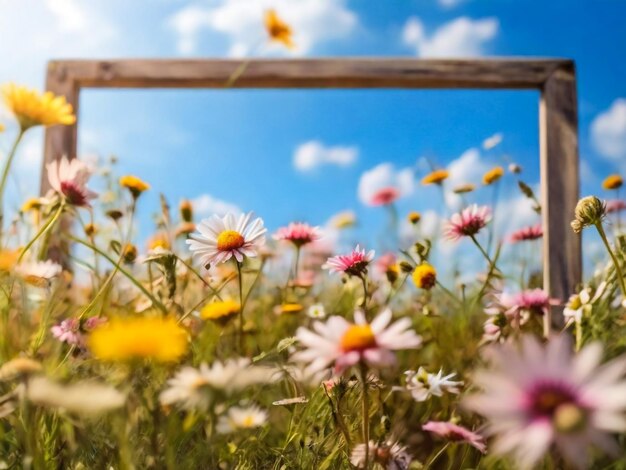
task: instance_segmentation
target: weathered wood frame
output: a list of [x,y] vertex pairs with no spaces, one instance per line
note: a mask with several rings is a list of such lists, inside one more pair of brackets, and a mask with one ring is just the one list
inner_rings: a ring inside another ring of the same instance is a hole
[[[543,242],[545,288],[553,298],[566,299],[581,280],[581,239],[568,227],[579,195],[578,126],[575,63],[571,60],[546,59],[432,60],[383,58],[343,58],[339,59],[273,60],[251,60],[246,62],[237,60],[73,60],[53,61],[48,64],[46,88],[63,96],[78,110],[80,90],[84,88],[223,88],[235,71],[246,67],[232,87],[237,88],[344,88],[467,89],[531,89],[540,91],[539,122],[542,214],[545,231]],[[45,161],[49,162],[63,156],[76,157],[78,121],[74,126],[58,126],[47,129],[45,139]],[[42,190],[47,190],[47,179],[42,178]]]

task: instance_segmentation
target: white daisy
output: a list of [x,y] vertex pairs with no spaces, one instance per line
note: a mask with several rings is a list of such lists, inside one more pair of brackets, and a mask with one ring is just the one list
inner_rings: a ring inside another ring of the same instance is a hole
[[460,392],[459,387],[463,385],[462,381],[449,380],[457,374],[454,373],[443,376],[442,369],[436,374],[429,373],[421,366],[417,372],[410,370],[405,372],[406,377],[406,383],[404,387],[396,387],[395,390],[405,390],[410,392],[414,400],[418,402],[423,402],[433,396],[442,397],[444,392],[456,394]]
[[307,315],[311,318],[320,319],[326,318],[326,314],[324,306],[321,304],[314,304],[309,307],[307,311]]
[[62,266],[50,260],[40,262],[25,262],[20,264],[15,267],[15,271],[17,275],[24,279],[25,282],[40,287],[48,286],[51,280],[60,275],[62,271]]
[[93,172],[93,169],[85,163],[77,159],[70,160],[65,157],[59,161],[53,161],[46,166],[49,183],[53,190],[59,194],[70,204],[76,206],[89,206],[89,200],[96,198],[98,195],[90,190],[86,186],[89,178]]
[[236,219],[234,215],[229,213],[222,218],[215,215],[200,222],[197,226],[199,233],[192,234],[186,242],[190,246],[190,250],[197,256],[203,266],[225,262],[234,257],[238,262],[242,262],[245,257],[253,257],[257,256],[259,248],[265,244],[265,234],[267,230],[264,226],[262,218],[256,218],[251,221],[252,213],[242,214]]
[[241,407],[233,407],[229,408],[225,415],[220,416],[216,428],[218,433],[226,434],[241,430],[259,427],[265,424],[268,417],[268,413],[256,406],[252,405],[253,406]]
[[392,316],[391,310],[385,308],[371,323],[367,322],[362,312],[358,311],[354,313],[355,323],[353,324],[338,316],[332,316],[324,323],[318,321],[313,324],[314,331],[301,327],[297,330],[296,337],[307,349],[297,352],[292,356],[294,361],[308,363],[311,370],[321,370],[334,363],[335,372],[339,374],[362,361],[367,364],[375,367],[391,365],[395,363],[395,357],[392,350],[411,349],[419,347],[422,339],[411,328],[411,320],[405,317],[391,324]]

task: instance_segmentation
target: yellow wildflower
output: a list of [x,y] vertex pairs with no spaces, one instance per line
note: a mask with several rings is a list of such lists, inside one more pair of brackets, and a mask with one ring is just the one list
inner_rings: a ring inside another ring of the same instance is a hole
[[415,286],[421,289],[430,290],[436,283],[436,278],[437,274],[435,268],[429,264],[425,263],[417,266],[414,271],[412,277]]
[[191,201],[185,199],[180,202],[179,208],[181,217],[184,222],[192,222],[193,218],[193,207]]
[[410,223],[414,225],[418,223],[421,219],[421,215],[419,212],[413,211],[408,213],[407,219]]
[[122,256],[123,254],[124,261],[128,263],[132,263],[136,260],[138,253],[138,251],[135,245],[129,243],[124,246]]
[[352,211],[344,211],[338,213],[332,217],[329,223],[332,227],[339,229],[344,229],[352,227],[356,224],[356,214]]
[[440,170],[436,170],[432,172],[425,176],[422,180],[422,185],[438,184],[442,184],[443,181],[449,177],[449,171],[441,169]]
[[160,249],[165,250],[170,250],[170,243],[168,238],[165,233],[158,233],[151,237],[148,243],[148,251],[152,251]]
[[275,10],[273,9],[268,9],[265,14],[265,27],[271,40],[279,42],[291,49],[295,46],[292,39],[292,31],[289,25],[279,18]]
[[28,199],[22,204],[21,210],[22,212],[37,211],[43,206],[42,202],[40,198],[33,197]]
[[240,304],[232,300],[226,300],[222,301],[217,301],[206,304],[200,312],[201,318],[215,321],[221,323],[226,323],[231,318],[240,312]]
[[13,113],[23,130],[39,125],[50,126],[59,124],[68,125],[75,124],[76,118],[73,113],[73,109],[71,104],[67,103],[65,97],[61,96],[56,96],[50,92],[46,92],[41,94],[35,90],[11,83],[3,86],[2,91],[4,101],[9,110]]
[[620,188],[623,184],[623,180],[621,176],[617,174],[613,174],[611,175],[610,175],[603,181],[602,186],[605,190],[615,190]]
[[497,166],[486,172],[483,176],[483,185],[490,185],[494,183],[500,179],[504,174],[504,170],[502,166]]
[[462,194],[471,192],[475,190],[475,185],[474,185],[470,183],[466,183],[468,184],[463,184],[455,187],[452,191],[457,194]]
[[0,249],[0,272],[9,272],[13,269],[17,262],[21,250]]
[[301,304],[295,303],[285,303],[275,307],[275,312],[280,315],[281,314],[295,314],[301,312],[304,308]]
[[125,175],[120,178],[119,182],[121,186],[128,189],[131,193],[135,199],[142,193],[147,190],[150,189],[150,185],[139,178],[135,176],[131,175]]

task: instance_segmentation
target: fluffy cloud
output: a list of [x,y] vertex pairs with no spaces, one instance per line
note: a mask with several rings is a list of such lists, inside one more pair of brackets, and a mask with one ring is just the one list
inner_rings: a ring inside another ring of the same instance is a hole
[[600,154],[611,159],[618,160],[626,159],[626,99],[620,98],[614,101],[609,109],[598,115],[593,121],[591,125],[591,134],[593,145]]
[[293,157],[293,166],[300,171],[308,171],[325,164],[329,164],[341,166],[348,166],[352,164],[357,160],[359,150],[355,147],[335,146],[326,146],[321,142],[313,140],[301,144],[296,150]]
[[449,178],[447,182],[448,187],[453,188],[459,185],[467,183],[477,183],[481,180],[482,176],[490,167],[482,160],[480,151],[476,148],[471,148],[466,151],[458,158],[454,160],[448,165],[447,169],[450,174]]
[[483,141],[482,146],[484,150],[490,150],[494,148],[500,144],[503,140],[503,134],[501,133],[497,133],[487,138]]
[[478,56],[485,54],[485,45],[498,34],[499,25],[498,19],[493,17],[475,20],[465,17],[459,17],[443,25],[431,34],[427,35],[423,24],[419,18],[411,17],[406,22],[403,32],[403,42],[409,46],[414,47],[418,56],[425,57],[455,57]]
[[292,53],[304,56],[320,42],[345,37],[355,30],[358,23],[357,15],[346,7],[346,0],[300,0],[296,2],[292,0],[222,0],[218,2],[196,3],[185,7],[174,14],[168,20],[168,26],[177,34],[177,50],[182,54],[188,55],[196,52],[199,34],[206,30],[221,34],[227,37],[230,43],[229,55],[237,57],[257,53],[259,46],[265,45],[265,52],[282,53],[290,53],[286,48],[267,44],[263,22],[264,12],[271,8],[276,9],[280,17],[292,27],[296,48]]
[[362,203],[369,205],[373,197],[379,190],[389,187],[394,187],[399,190],[401,197],[409,195],[413,192],[415,185],[413,169],[409,168],[405,168],[397,171],[392,164],[387,162],[379,165],[363,173],[360,178],[358,188],[358,197]]
[[448,9],[453,8],[465,2],[465,0],[438,0],[438,4],[442,7]]
[[191,200],[192,206],[197,215],[201,217],[207,217],[215,214],[221,216],[225,215],[227,213],[232,213],[237,214],[241,213],[241,209],[236,205],[223,200],[218,199],[208,194],[203,194]]

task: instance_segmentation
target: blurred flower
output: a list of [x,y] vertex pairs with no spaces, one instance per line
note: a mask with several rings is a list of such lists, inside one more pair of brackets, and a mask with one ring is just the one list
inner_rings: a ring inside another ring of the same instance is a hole
[[606,208],[605,203],[595,196],[588,196],[579,200],[575,209],[575,219],[571,224],[573,230],[578,234],[583,228],[600,223],[605,214]]
[[284,304],[277,305],[274,310],[276,314],[281,315],[285,314],[289,315],[290,314],[294,314],[302,312],[304,308],[301,304],[297,303],[282,303]]
[[0,271],[4,272],[8,272],[12,271],[17,262],[20,254],[20,250],[0,249]]
[[466,407],[486,417],[488,421],[486,432],[495,436],[493,451],[498,454],[511,454],[520,468],[533,468],[550,449],[553,444],[574,467],[587,468],[588,446],[594,445],[618,455],[620,449],[609,434],[626,431],[626,421],[623,414],[626,404],[624,391],[626,387],[626,357],[621,357],[601,366],[602,348],[598,343],[587,345],[577,354],[572,353],[569,340],[565,335],[552,336],[545,346],[530,336],[523,338],[521,350],[510,344],[493,346],[489,356],[493,367],[476,375],[474,384],[484,391],[466,398]]
[[26,200],[21,207],[20,211],[25,212],[36,211],[40,210],[44,203],[44,198],[39,198],[33,197]]
[[322,319],[326,317],[326,312],[324,306],[321,304],[314,304],[309,307],[307,311],[307,315],[311,318],[318,319]]
[[449,177],[449,171],[441,169],[440,170],[436,170],[426,175],[422,180],[422,185],[438,184],[442,184],[444,180]]
[[416,225],[421,219],[421,215],[419,212],[413,211],[408,213],[407,219],[411,224]]
[[166,233],[162,232],[158,232],[153,235],[148,241],[148,245],[147,247],[149,252],[160,251],[170,251],[171,247],[169,239]]
[[134,244],[128,243],[126,244],[125,244],[122,250],[122,254],[123,258],[126,263],[132,263],[136,260],[138,255],[138,250],[137,248]]
[[435,286],[437,278],[437,273],[434,267],[427,263],[423,263],[417,266],[413,272],[412,277],[414,283],[417,288],[428,290],[432,289]]
[[330,219],[329,224],[332,227],[339,229],[343,229],[351,227],[356,224],[356,214],[352,211],[344,211],[337,214]]
[[129,190],[134,199],[136,199],[144,192],[149,189],[150,189],[150,185],[139,178],[133,175],[127,175],[120,177],[119,182],[120,186]]
[[291,223],[286,227],[279,228],[273,237],[275,240],[284,241],[288,241],[292,243],[298,248],[318,240],[321,236],[319,227],[313,227],[306,223],[294,222],[296,223]]
[[274,9],[270,9],[265,12],[265,27],[269,36],[272,41],[280,42],[288,48],[291,49],[295,47],[295,45],[292,39],[292,31],[289,25],[280,19]]
[[94,356],[98,359],[112,361],[123,361],[135,359],[153,359],[160,362],[171,362],[176,361],[187,352],[187,332],[179,326],[174,318],[152,317],[118,317],[112,319],[104,325],[95,328],[88,338],[88,345]]
[[450,422],[430,421],[422,426],[423,430],[430,432],[452,442],[457,442],[466,443],[474,447],[484,454],[487,450],[484,437],[463,427]]
[[444,233],[447,239],[452,240],[457,240],[465,236],[474,236],[483,228],[484,228],[491,219],[491,210],[486,206],[477,207],[476,203],[464,209],[462,212],[453,215],[445,227]]
[[84,227],[84,231],[86,235],[90,237],[94,235],[98,232],[98,227],[96,224],[92,223],[86,223]]
[[606,202],[606,213],[608,214],[620,212],[626,209],[626,201],[625,201],[617,199],[613,200],[610,200]]
[[378,258],[375,265],[377,270],[380,274],[385,275],[387,279],[390,283],[394,283],[397,279],[399,274],[400,268],[397,262],[397,258],[395,254],[391,252],[388,252]]
[[578,293],[571,296],[568,300],[563,311],[563,315],[566,321],[566,324],[570,324],[573,322],[580,322],[583,316],[590,316],[593,306],[601,297],[604,293],[607,286],[607,282],[602,282],[597,288],[593,296],[592,295],[593,289],[589,287],[583,289]]
[[268,417],[268,413],[256,406],[252,405],[253,406],[241,407],[233,407],[229,408],[225,415],[219,417],[216,427],[216,431],[222,434],[226,434],[242,430],[254,428],[262,426],[266,423]]
[[41,363],[32,359],[25,357],[17,357],[4,363],[0,368],[0,380],[12,380],[18,378],[23,379],[39,373],[43,370]]
[[69,319],[66,319],[51,328],[52,335],[61,342],[64,342],[70,345],[82,345],[84,341],[80,332],[80,320],[77,318],[73,318]]
[[442,397],[444,392],[455,394],[460,392],[459,387],[463,385],[463,381],[455,381],[449,380],[457,374],[453,373],[443,376],[443,371],[441,370],[436,374],[429,373],[421,366],[417,372],[411,370],[405,371],[406,379],[406,384],[402,387],[393,387],[398,391],[406,391],[410,392],[414,400],[418,402],[422,402],[427,400],[432,396]]
[[183,222],[193,222],[193,207],[192,202],[186,199],[182,199],[180,203],[179,208],[181,218]]
[[372,196],[370,202],[371,206],[378,206],[389,205],[396,201],[400,196],[400,192],[397,188],[393,187],[384,187],[375,192]]
[[89,207],[91,199],[97,198],[97,194],[86,187],[87,182],[92,173],[92,169],[85,163],[77,159],[73,159],[70,161],[64,156],[60,161],[56,160],[46,165],[48,181],[53,190],[63,197],[70,205],[81,207]]
[[201,318],[214,321],[223,324],[227,323],[231,318],[240,312],[240,305],[238,302],[231,300],[226,300],[222,301],[216,301],[208,303],[201,309],[200,314]]
[[508,168],[510,173],[516,174],[520,174],[522,171],[522,167],[518,164],[514,163],[510,163]]
[[46,261],[24,262],[16,266],[15,267],[15,271],[26,283],[39,287],[46,287],[50,285],[51,280],[60,275],[62,271],[62,266],[50,260]]
[[193,222],[181,222],[177,227],[175,231],[175,236],[188,235],[192,234],[196,229],[196,224]]
[[2,91],[5,104],[14,115],[18,121],[22,130],[39,125],[50,126],[59,124],[68,125],[74,124],[76,120],[71,104],[67,103],[65,97],[61,96],[55,96],[52,92],[47,92],[42,95],[35,90],[11,83],[2,86]]
[[[370,463],[374,462],[380,465],[385,470],[408,470],[412,460],[405,447],[396,442],[389,441],[383,444],[377,444],[373,441],[369,441],[369,446],[368,453]],[[355,446],[352,451],[350,457],[350,463],[357,468],[366,468],[366,447],[365,443],[360,443]]]
[[351,253],[347,255],[340,255],[329,258],[325,264],[322,267],[329,270],[330,272],[343,273],[353,276],[360,276],[367,272],[367,267],[374,257],[376,251],[372,250],[366,253],[358,244]]
[[466,183],[468,184],[463,184],[455,187],[454,189],[453,187],[453,192],[457,194],[463,194],[471,192],[475,190],[475,185],[470,183]]
[[0,133],[3,133],[4,132],[6,128],[5,127],[1,122],[0,125]]
[[335,371],[338,375],[362,361],[371,366],[389,366],[395,364],[395,357],[392,350],[413,349],[419,347],[422,339],[411,329],[411,320],[405,317],[391,324],[392,316],[391,310],[385,308],[370,324],[366,321],[362,312],[358,311],[354,313],[355,323],[350,323],[340,316],[331,316],[326,323],[316,322],[312,325],[315,332],[303,327],[298,328],[296,338],[307,348],[292,355],[292,360],[308,363],[311,370],[321,370],[334,363]]
[[253,213],[241,214],[236,220],[234,215],[229,213],[222,218],[215,215],[208,219],[201,221],[197,228],[200,233],[192,234],[186,242],[193,254],[197,256],[203,266],[225,262],[234,256],[237,262],[242,262],[245,257],[253,257],[257,256],[259,248],[265,244],[265,234],[267,229],[263,227],[263,220],[259,218],[250,221]]
[[536,224],[538,225],[525,227],[518,230],[509,235],[509,239],[510,243],[517,243],[523,241],[527,241],[536,240],[543,237],[543,230],[541,224]]
[[612,174],[607,177],[602,183],[602,187],[606,190],[614,190],[618,189],[623,185],[623,181],[622,177],[618,174]]
[[500,166],[496,166],[484,174],[482,180],[484,185],[490,185],[498,181],[504,174],[504,168]]
[[507,318],[512,320],[514,324],[518,326],[525,323],[533,315],[541,316],[545,315],[553,304],[558,304],[558,301],[553,301],[544,290],[537,288],[520,292],[515,294],[503,293],[495,295],[496,303],[489,308],[485,310],[487,314],[492,315],[503,313]]

